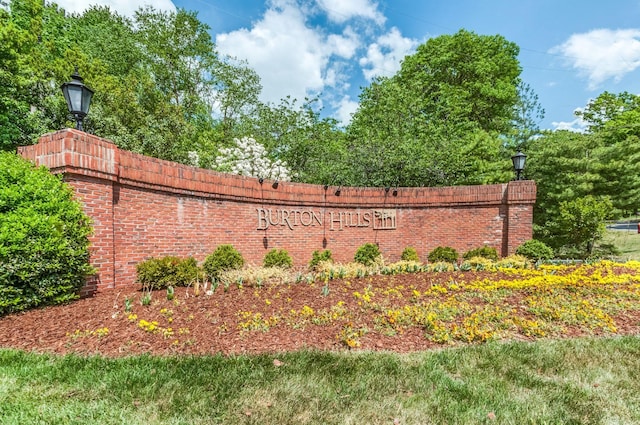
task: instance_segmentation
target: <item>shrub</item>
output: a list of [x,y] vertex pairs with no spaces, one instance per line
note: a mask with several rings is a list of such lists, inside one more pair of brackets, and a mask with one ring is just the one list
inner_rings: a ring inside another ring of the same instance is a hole
[[553,258],[553,250],[547,245],[543,241],[532,239],[525,242],[519,246],[516,250],[516,254],[521,255],[529,259],[534,261],[543,260],[547,260]]
[[211,254],[207,256],[203,264],[203,268],[209,280],[213,281],[218,278],[219,274],[223,271],[241,269],[244,264],[244,260],[241,254],[230,244],[222,244],[215,249]]
[[293,262],[289,254],[286,250],[282,249],[271,249],[265,256],[263,263],[263,267],[271,267],[290,268],[293,266]]
[[405,261],[409,261],[420,262],[420,259],[415,248],[411,247],[406,247],[403,251],[401,255],[401,260]]
[[160,258],[152,258],[136,264],[137,281],[142,284],[145,289],[157,289],[166,288],[170,286],[187,286],[204,277],[202,270],[198,267],[197,262],[194,258],[190,257],[184,259],[174,256],[167,256]]
[[94,272],[89,263],[89,236],[92,231],[90,220],[74,197],[72,189],[58,177],[53,175],[44,167],[37,167],[13,153],[0,152],[0,315],[11,313],[39,306],[59,304],[78,298],[78,292],[84,286],[87,276]]
[[370,243],[366,243],[359,247],[356,252],[354,256],[355,262],[362,264],[366,266],[370,266],[374,264],[381,256],[379,248],[376,244]]
[[458,259],[458,252],[454,248],[450,247],[437,247],[428,254],[428,261],[432,263],[443,262],[456,263]]
[[466,252],[463,256],[464,260],[468,260],[475,257],[480,257],[496,261],[498,260],[498,254],[496,249],[492,247],[486,246],[482,246],[484,247],[472,249]]
[[312,258],[309,264],[309,268],[312,270],[316,269],[319,263],[324,262],[332,262],[332,254],[330,250],[326,250],[320,251],[317,250],[312,253]]

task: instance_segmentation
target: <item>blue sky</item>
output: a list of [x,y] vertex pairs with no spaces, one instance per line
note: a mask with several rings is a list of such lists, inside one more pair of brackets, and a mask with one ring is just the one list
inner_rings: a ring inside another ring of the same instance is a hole
[[[198,12],[199,19],[209,25],[219,52],[246,60],[260,75],[263,87],[262,100],[276,103],[287,94],[300,100],[306,96],[320,96],[324,115],[331,115],[346,123],[356,107],[361,87],[367,86],[375,75],[393,75],[399,68],[402,58],[428,39],[443,34],[452,34],[463,28],[484,35],[500,34],[520,47],[519,61],[523,69],[521,78],[533,88],[546,112],[540,127],[549,129],[566,128],[580,130],[583,126],[573,113],[604,91],[640,93],[640,0],[619,0],[615,2],[560,0],[455,0],[443,1],[377,0],[157,0],[152,3],[155,8],[170,10],[177,7]],[[78,0],[62,0],[57,3],[70,12],[82,10],[90,4],[104,4],[124,15],[128,15],[148,0],[98,0],[90,3]]]

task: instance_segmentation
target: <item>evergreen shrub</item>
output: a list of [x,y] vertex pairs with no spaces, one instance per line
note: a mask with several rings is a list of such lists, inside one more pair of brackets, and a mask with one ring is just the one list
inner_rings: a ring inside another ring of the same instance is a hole
[[193,257],[181,258],[174,256],[167,256],[160,258],[152,258],[136,264],[137,281],[142,284],[145,289],[159,289],[166,288],[170,286],[189,286],[197,280],[203,279],[204,275],[202,269],[198,266],[197,262]]
[[294,265],[291,257],[287,251],[283,249],[271,249],[265,256],[263,263],[263,267],[269,267],[290,268]]
[[317,250],[312,253],[312,258],[309,264],[309,269],[313,270],[317,267],[319,263],[324,262],[333,262],[331,250],[327,250],[319,251]]
[[482,246],[484,247],[472,249],[466,252],[463,256],[464,260],[468,260],[475,257],[480,257],[488,259],[493,261],[497,261],[499,257],[496,249],[492,247],[486,246]]
[[401,260],[406,261],[411,261],[420,262],[420,259],[415,248],[411,247],[406,247],[403,251],[401,255]]
[[445,262],[452,263],[456,263],[458,260],[458,252],[454,248],[445,246],[445,247],[440,246],[432,250],[428,255],[428,261],[431,263]]
[[543,242],[535,239],[532,239],[525,242],[519,246],[516,250],[516,254],[521,255],[529,259],[534,261],[543,260],[548,260],[554,257],[554,253],[552,248],[551,248]]
[[370,266],[374,264],[381,256],[379,248],[376,244],[372,243],[366,243],[359,247],[356,252],[354,256],[354,261],[358,263],[362,264],[366,266]]
[[73,190],[57,176],[52,175],[45,167],[37,167],[14,153],[0,152],[0,315],[11,313],[39,306],[61,304],[78,298],[80,289],[84,286],[87,276],[95,272],[89,263],[89,236],[92,231],[89,217],[84,213],[80,204],[74,197]]
[[203,264],[203,268],[209,280],[213,281],[218,278],[220,273],[224,271],[241,269],[244,265],[244,260],[241,254],[230,244],[222,244],[216,248],[213,252],[207,256]]

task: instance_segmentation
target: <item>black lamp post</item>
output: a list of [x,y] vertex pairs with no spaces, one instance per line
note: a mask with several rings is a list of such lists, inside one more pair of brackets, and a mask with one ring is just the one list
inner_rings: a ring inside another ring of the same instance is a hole
[[512,157],[513,166],[516,173],[516,180],[521,180],[521,176],[522,172],[524,169],[526,159],[526,155],[523,153],[519,151],[518,153],[513,156]]
[[94,92],[83,84],[83,78],[78,73],[77,66],[74,72],[71,76],[72,81],[62,84],[61,88],[66,101],[69,112],[74,116],[76,123],[76,129],[83,131],[82,122],[88,113],[92,96]]

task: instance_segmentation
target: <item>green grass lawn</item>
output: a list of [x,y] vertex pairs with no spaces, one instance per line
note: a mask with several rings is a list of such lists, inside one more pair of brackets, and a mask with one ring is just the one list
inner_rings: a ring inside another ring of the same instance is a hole
[[640,337],[612,337],[526,342],[494,343],[410,354],[355,352],[351,353],[301,352],[254,356],[160,357],[141,356],[118,359],[31,354],[13,350],[0,350],[0,423],[7,424],[331,424],[563,424],[640,423]]
[[608,230],[604,240],[605,243],[609,243],[615,245],[621,253],[617,256],[623,261],[632,260],[636,260],[640,261],[640,234],[638,234],[637,230],[625,230],[621,231],[613,230]]

